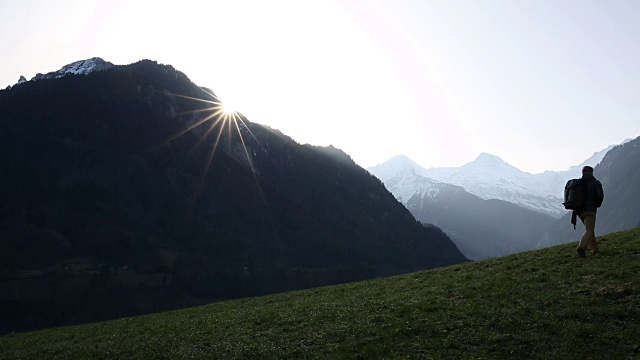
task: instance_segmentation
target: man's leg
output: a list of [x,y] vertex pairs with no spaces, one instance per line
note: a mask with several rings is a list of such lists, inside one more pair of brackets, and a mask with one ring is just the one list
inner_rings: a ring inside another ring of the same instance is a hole
[[595,229],[596,213],[592,212],[584,212],[579,215],[585,227],[585,231],[580,242],[579,247],[584,250],[590,249],[595,252],[598,252],[598,246],[595,237]]
[[593,213],[593,215],[588,217],[588,223],[585,223],[585,227],[590,230],[590,240],[588,246],[592,251],[593,255],[599,252],[599,248],[596,239],[595,233],[596,213]]
[[[586,238],[586,232],[584,232],[582,237],[576,250],[579,256],[583,258],[587,257],[586,256],[585,250],[586,250],[588,244]],[[584,220],[583,213],[578,213],[578,217],[584,225]]]

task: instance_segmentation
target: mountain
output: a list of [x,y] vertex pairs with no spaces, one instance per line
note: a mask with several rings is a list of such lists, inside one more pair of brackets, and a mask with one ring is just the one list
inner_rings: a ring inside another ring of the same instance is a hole
[[469,192],[483,199],[495,199],[507,201],[535,211],[557,217],[561,216],[565,211],[561,204],[562,200],[557,189],[562,189],[563,185],[556,187],[547,186],[548,181],[552,183],[554,179],[546,175],[544,179],[522,171],[508,164],[498,157],[490,154],[482,153],[473,161],[458,168],[440,168],[426,169],[421,172],[423,175],[439,181],[454,184],[462,187]]
[[[523,172],[508,164],[498,157],[487,153],[482,153],[473,161],[461,167],[439,168],[426,169],[403,157],[392,158],[387,162],[367,169],[373,174],[382,179],[389,179],[396,173],[403,171],[403,169],[412,168],[415,173],[437,181],[462,187],[468,192],[484,200],[495,199],[510,202],[537,212],[558,218],[566,212],[562,206],[561,191],[564,185],[561,174],[547,173],[537,176]],[[397,189],[397,193],[411,193],[413,190],[410,184],[408,189],[401,190]]]
[[567,171],[559,172],[568,176],[575,176],[575,174],[580,175],[583,167],[588,165],[594,167],[600,163],[604,158],[609,151],[615,147],[621,146],[633,140],[630,137],[619,144],[611,145],[606,148],[596,152],[589,158],[580,164],[575,166],[570,167]]
[[[563,189],[567,180],[580,176],[581,168],[585,165],[596,166],[609,150],[616,145],[612,145],[595,153],[581,164],[572,167],[565,171],[548,171],[538,174],[531,174],[520,170],[510,165],[497,156],[485,153],[481,153],[475,160],[460,167],[438,168],[425,169],[409,159],[402,156],[395,157],[384,163],[367,169],[382,179],[390,179],[397,173],[411,169],[421,176],[435,180],[439,182],[460,186],[470,193],[484,199],[496,199],[510,202],[528,209],[557,218],[561,217],[567,213],[562,204]],[[412,187],[402,190],[396,189],[395,194],[413,193]],[[630,140],[625,140],[622,145]]]
[[[502,256],[534,248],[540,232],[554,221],[553,217],[530,210],[505,201],[493,199],[485,200],[468,192],[460,186],[439,182],[418,174],[420,167],[405,156],[399,156],[391,159],[382,166],[369,170],[383,181],[385,185],[411,212],[419,221],[432,223],[441,228],[448,234],[465,256],[473,260],[479,260],[491,257]],[[488,163],[496,159],[486,158]]]
[[463,262],[467,260],[439,228],[417,222],[408,210],[370,173],[356,165],[347,154],[336,148],[302,145],[276,130],[251,122],[240,114],[219,114],[216,94],[191,82],[185,74],[171,67],[147,60],[124,66],[116,66],[96,58],[75,63],[0,92],[0,304],[1,332],[16,331],[94,321],[195,305],[215,301],[386,276]]
[[385,185],[398,200],[404,204],[415,195],[424,196],[436,196],[443,186],[449,186],[449,185],[427,178],[418,174],[422,169],[415,162],[404,156],[396,156],[383,164],[369,169],[371,173],[383,181]]
[[[594,169],[594,175],[601,181],[605,194],[605,199],[601,207],[598,211],[596,223],[596,232],[597,236],[640,227],[640,180],[640,137],[632,140],[628,140],[608,151],[600,163]],[[578,242],[582,235],[584,228],[579,222],[576,230],[570,223],[571,212],[568,212],[565,216],[550,225],[541,236],[537,244],[539,248],[562,244],[574,241]]]

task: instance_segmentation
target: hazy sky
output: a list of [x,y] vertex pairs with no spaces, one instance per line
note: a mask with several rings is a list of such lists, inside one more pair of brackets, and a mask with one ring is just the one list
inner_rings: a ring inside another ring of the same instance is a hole
[[275,127],[299,142],[340,147],[362,167],[374,166],[402,153],[425,167],[459,166],[472,160],[481,152],[491,153],[524,171],[563,170],[588,158],[594,152],[640,134],[640,1],[576,1],[388,0],[194,1],[0,0],[0,88],[16,83],[21,74],[30,80],[36,73],[53,71],[71,62],[97,56],[120,66],[147,58],[176,67],[197,84],[209,88],[253,121]]

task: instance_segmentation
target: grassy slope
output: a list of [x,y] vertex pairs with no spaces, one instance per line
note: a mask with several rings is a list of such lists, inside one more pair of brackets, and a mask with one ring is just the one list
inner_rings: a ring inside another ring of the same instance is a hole
[[202,307],[107,322],[0,337],[0,359],[98,359],[121,358],[132,359],[227,358],[378,358],[382,357],[467,358],[544,358],[640,358],[640,229],[605,236],[601,241],[601,254],[585,259],[577,258],[572,244],[499,258],[376,280],[214,304]]

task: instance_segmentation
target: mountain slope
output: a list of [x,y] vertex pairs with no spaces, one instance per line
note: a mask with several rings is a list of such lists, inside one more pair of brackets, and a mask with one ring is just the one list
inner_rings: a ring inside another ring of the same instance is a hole
[[421,196],[416,195],[407,202],[406,206],[418,220],[435,224],[446,232],[465,256],[473,260],[480,260],[492,257],[503,256],[533,249],[541,230],[554,221],[552,217],[529,210],[508,202],[493,199],[485,200],[468,193],[461,188],[450,185],[447,189],[439,192],[435,197]]
[[554,218],[516,205],[508,202],[494,199],[486,200],[469,193],[459,186],[439,182],[417,174],[419,166],[405,157],[394,157],[382,166],[370,170],[382,180],[387,188],[403,203],[419,221],[435,224],[446,232],[465,256],[473,260],[479,260],[491,257],[502,256],[534,248],[539,235],[543,229],[553,222]]
[[4,312],[2,332],[98,320],[200,304],[211,301],[384,276],[457,263],[466,260],[442,230],[420,224],[377,180],[338,149],[301,145],[277,131],[249,121],[240,115],[225,118],[215,113],[215,95],[193,84],[184,74],[169,66],[147,61],[82,73],[83,63],[63,67],[66,75],[29,81],[0,92],[0,228],[0,301]]
[[572,245],[566,245],[494,259],[392,277],[342,285],[214,304],[185,310],[95,324],[0,337],[0,357],[11,359],[49,359],[58,358],[107,359],[126,358],[149,359],[214,359],[417,358],[452,359],[464,358],[517,359],[634,359],[640,357],[640,346],[637,335],[640,331],[640,310],[637,303],[640,290],[638,253],[640,249],[640,230],[608,235],[599,255],[585,259],[576,259]]

